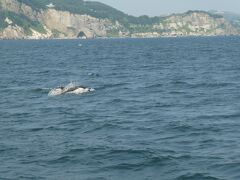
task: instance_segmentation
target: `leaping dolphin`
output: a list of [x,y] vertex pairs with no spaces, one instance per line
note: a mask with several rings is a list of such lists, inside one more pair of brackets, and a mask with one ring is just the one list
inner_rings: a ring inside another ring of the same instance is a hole
[[51,96],[56,96],[66,94],[80,94],[94,91],[94,89],[92,88],[90,88],[82,86],[74,86],[70,87],[68,86],[64,87],[60,86],[62,87],[58,87],[51,90],[48,95]]

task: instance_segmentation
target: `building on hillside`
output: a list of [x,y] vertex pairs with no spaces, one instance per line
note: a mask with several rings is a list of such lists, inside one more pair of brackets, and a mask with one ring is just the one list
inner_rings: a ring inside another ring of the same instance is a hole
[[45,6],[49,7],[47,8],[54,8],[56,6],[52,3],[49,4]]

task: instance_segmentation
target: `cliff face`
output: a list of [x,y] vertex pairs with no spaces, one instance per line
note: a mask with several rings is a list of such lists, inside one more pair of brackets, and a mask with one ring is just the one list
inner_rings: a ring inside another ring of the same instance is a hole
[[34,39],[57,38],[84,38],[107,37],[150,37],[173,36],[195,36],[206,35],[210,36],[215,35],[238,35],[239,31],[236,27],[220,16],[215,16],[205,12],[196,11],[192,11],[182,14],[176,14],[163,18],[159,18],[158,22],[144,24],[136,23],[131,23],[125,24],[118,21],[105,18],[99,18],[84,14],[73,13],[68,11],[58,10],[53,7],[41,9],[35,9],[17,0],[0,0],[0,39]]
[[[8,26],[3,29],[0,37],[5,38],[28,38],[32,39],[47,38],[78,38],[76,37],[85,38],[104,37],[108,34],[106,28],[112,25],[111,21],[104,19],[100,19],[96,18],[86,15],[73,14],[69,12],[65,11],[60,11],[50,8],[44,10],[40,9],[39,11],[33,10],[31,7],[19,2],[15,0],[0,0],[2,9],[2,11],[9,11],[14,13],[23,15],[31,21],[35,22],[39,22],[44,28],[44,32],[37,32],[37,30],[30,28],[31,33],[27,34],[22,27],[21,27],[16,23],[8,23]],[[10,17],[6,17],[6,18],[11,19]],[[6,19],[4,20],[6,23]]]
[[84,38],[104,37],[107,35],[106,30],[106,26],[112,22],[105,20],[103,20],[99,19],[85,15],[72,14],[68,12],[64,11],[59,11],[52,9],[47,9],[49,10],[43,11],[40,15],[40,21],[53,32],[55,31],[54,37],[71,38],[81,37]]

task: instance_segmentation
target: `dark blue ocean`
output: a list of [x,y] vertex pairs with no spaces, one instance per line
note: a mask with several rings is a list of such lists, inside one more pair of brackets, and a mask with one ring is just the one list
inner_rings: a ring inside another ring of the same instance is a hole
[[[0,41],[0,180],[6,180],[108,180],[240,180],[240,37],[207,37],[195,38],[190,38],[132,39],[66,40],[44,40]],[[55,87],[66,85],[72,81],[95,89],[95,91],[79,95],[71,94],[52,97],[48,96],[49,91]]]

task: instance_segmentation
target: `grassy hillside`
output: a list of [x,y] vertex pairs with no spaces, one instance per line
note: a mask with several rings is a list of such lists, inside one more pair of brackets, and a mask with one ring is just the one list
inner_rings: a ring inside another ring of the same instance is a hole
[[68,11],[74,13],[83,14],[87,14],[94,17],[101,18],[106,18],[110,19],[114,21],[118,21],[127,26],[130,24],[152,24],[158,22],[160,18],[158,17],[152,17],[144,16],[136,17],[128,15],[116,9],[102,3],[98,2],[91,1],[75,0],[22,0],[17,0],[30,6],[34,9],[36,10],[43,9],[47,9],[46,5],[52,3],[54,4],[56,9],[61,10]]
[[1,10],[0,15],[0,30],[1,30],[7,27],[7,26],[8,25],[5,21],[6,16],[5,15]]
[[0,13],[0,29],[3,29],[7,27],[8,25],[5,21],[5,20],[8,16],[9,19],[11,19],[12,23],[17,25],[23,28],[26,34],[31,35],[31,28],[39,32],[44,33],[45,33],[45,29],[43,27],[40,22],[31,20],[27,17],[21,14],[17,14],[12,12],[6,11],[1,10]]

